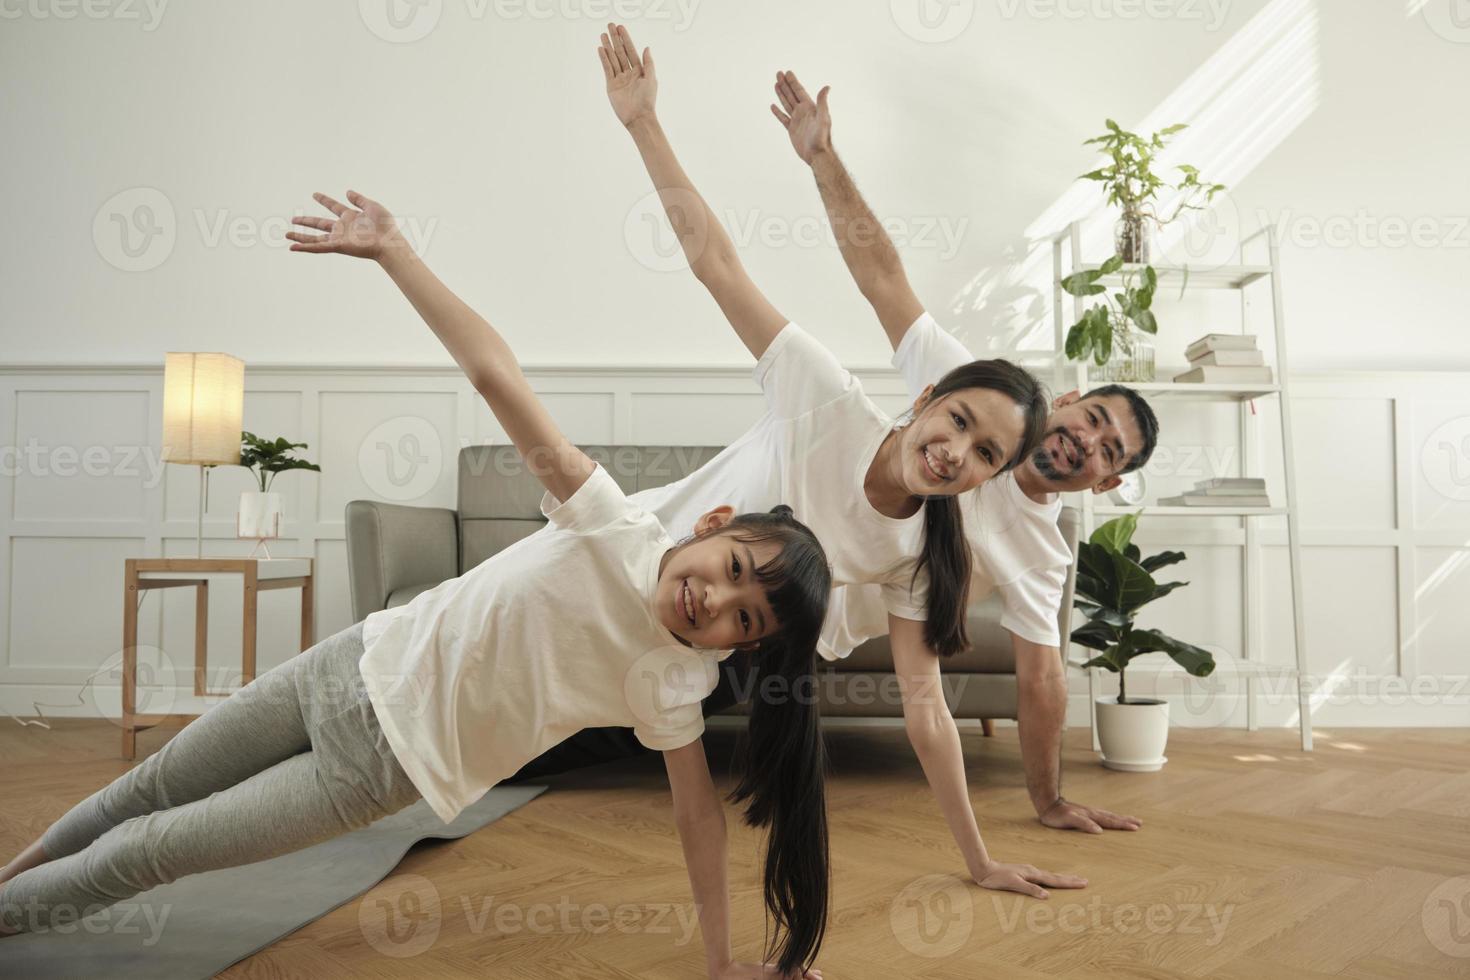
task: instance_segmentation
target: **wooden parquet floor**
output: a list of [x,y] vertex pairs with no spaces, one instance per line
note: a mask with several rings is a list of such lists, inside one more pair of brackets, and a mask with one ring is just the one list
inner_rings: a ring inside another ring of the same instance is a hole
[[[1086,875],[1091,887],[1038,901],[968,886],[952,842],[900,729],[834,728],[829,734],[834,767],[829,786],[835,905],[820,965],[829,980],[1111,977],[1265,980],[1330,977],[1415,979],[1470,976],[1470,733],[1465,730],[1320,730],[1315,754],[1297,752],[1295,731],[1173,730],[1166,769],[1158,774],[1113,774],[1095,763],[1084,729],[1068,732],[1064,790],[1073,799],[1139,816],[1143,831],[1095,836],[1043,829],[1027,806],[1014,727],[963,735],[976,811],[993,856]],[[377,887],[222,974],[231,980],[306,978],[500,977],[569,980],[701,977],[704,962],[660,761],[650,757],[556,777],[543,797],[465,840],[421,844]],[[103,721],[60,720],[52,731],[0,725],[0,850],[12,856],[76,801],[122,772],[116,728]],[[762,939],[755,836],[731,812],[731,877],[736,953],[753,959]],[[726,772],[734,734],[717,730],[706,737],[716,773]],[[156,749],[174,730],[158,728],[140,735],[139,757]]]

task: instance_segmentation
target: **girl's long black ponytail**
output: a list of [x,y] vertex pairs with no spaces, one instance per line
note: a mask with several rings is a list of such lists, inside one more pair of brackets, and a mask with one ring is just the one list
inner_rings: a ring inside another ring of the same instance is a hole
[[825,933],[829,896],[829,855],[824,783],[826,767],[825,746],[820,732],[812,651],[787,646],[782,649],[764,649],[755,659],[753,695],[746,740],[741,755],[743,778],[730,797],[733,802],[749,801],[743,819],[751,826],[768,827],[763,882],[765,904],[776,922],[770,952],[783,974],[812,964]]
[[742,777],[729,799],[746,803],[744,823],[767,829],[763,878],[764,902],[775,923],[766,956],[775,960],[783,973],[807,967],[814,961],[824,936],[828,911],[830,869],[824,781],[827,766],[816,691],[816,647],[831,587],[831,573],[816,537],[783,505],[764,515],[741,515],[731,521],[730,533],[745,540],[780,539],[784,546],[777,558],[756,570],[782,631],[761,644],[753,655],[752,696],[747,733],[736,760]]

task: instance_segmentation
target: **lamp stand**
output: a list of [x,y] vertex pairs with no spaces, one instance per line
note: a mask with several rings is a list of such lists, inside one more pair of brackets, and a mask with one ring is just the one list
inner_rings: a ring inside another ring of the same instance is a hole
[[202,519],[207,499],[207,472],[208,466],[200,465],[200,489],[198,513],[196,523],[196,558],[202,558]]

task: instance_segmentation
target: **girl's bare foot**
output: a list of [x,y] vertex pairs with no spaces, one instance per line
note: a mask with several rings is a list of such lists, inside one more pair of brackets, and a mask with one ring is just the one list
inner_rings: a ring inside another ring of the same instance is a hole
[[26,871],[46,863],[51,860],[46,854],[39,838],[26,848],[12,861],[0,868],[0,885]]

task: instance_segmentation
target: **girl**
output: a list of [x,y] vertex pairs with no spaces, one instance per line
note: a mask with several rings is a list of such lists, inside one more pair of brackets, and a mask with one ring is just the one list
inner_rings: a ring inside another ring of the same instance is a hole
[[[655,114],[657,78],[650,50],[639,55],[625,27],[610,24],[598,50],[609,99],[616,116],[632,137],[694,272],[757,361],[756,374],[768,401],[768,415],[715,459],[676,484],[638,495],[638,502],[671,528],[685,527],[710,500],[732,500],[740,510],[786,500],[823,541],[837,585],[881,585],[907,733],[973,880],[985,887],[1036,895],[1041,887],[1083,887],[1083,879],[992,860],[983,842],[969,800],[958,731],[941,694],[940,659],[966,647],[964,622],[970,563],[957,497],[1026,459],[1042,440],[1048,412],[1046,393],[1027,372],[1005,361],[976,361],[960,366],[923,391],[908,418],[894,422],[866,397],[861,387],[817,341],[777,311],[745,272],[731,241],[678,162]],[[571,744],[561,758],[573,758],[579,749],[606,755],[607,734],[597,733],[586,746]],[[832,660],[852,649],[838,634],[831,644],[819,642],[819,653]],[[557,771],[555,758],[537,762],[540,772]]]
[[[296,218],[326,235],[288,234],[299,251],[351,255],[378,260],[454,356],[548,492],[541,503],[550,527],[401,606],[372,615],[268,672],[192,723],[150,758],[70,811],[0,877],[0,925],[8,931],[45,928],[52,916],[113,903],[186,874],[267,859],[361,827],[423,798],[446,823],[521,765],[582,727],[630,724],[644,746],[663,751],[712,978],[771,976],[769,967],[732,962],[728,929],[724,815],[702,751],[700,702],[714,687],[717,662],[732,648],[752,650],[759,671],[789,691],[809,675],[832,580],[820,543],[786,508],[737,516],[726,506],[701,515],[692,539],[675,545],[654,516],[629,502],[609,474],[568,441],[533,392],[502,338],[435,277],[404,242],[382,205],[349,191],[353,209],[317,193],[336,219]],[[750,716],[744,775],[731,798],[746,802],[745,820],[768,828],[764,894],[775,921],[772,948],[781,976],[808,976],[826,924],[828,877],[822,749],[813,699],[793,696],[764,704]]]

